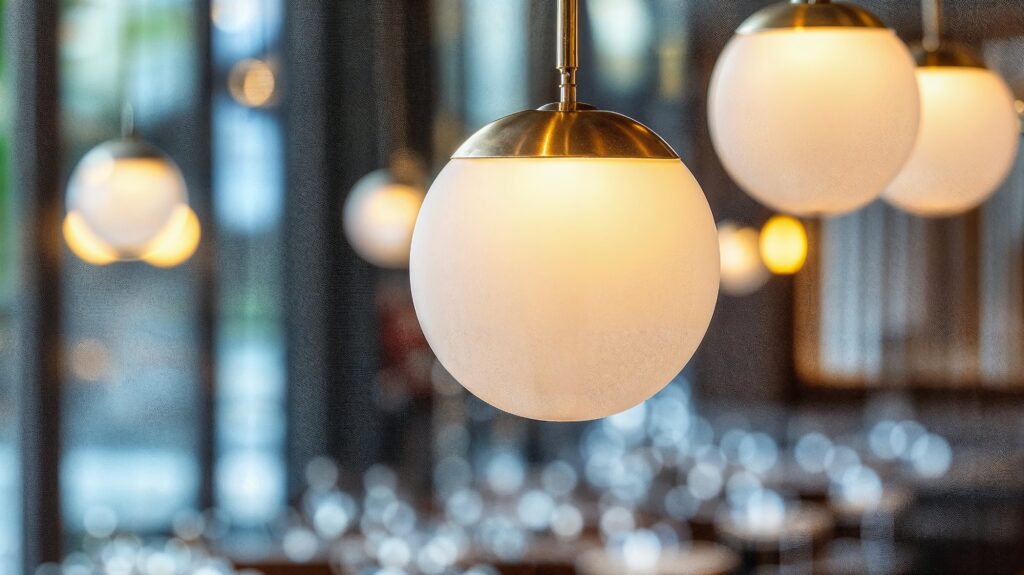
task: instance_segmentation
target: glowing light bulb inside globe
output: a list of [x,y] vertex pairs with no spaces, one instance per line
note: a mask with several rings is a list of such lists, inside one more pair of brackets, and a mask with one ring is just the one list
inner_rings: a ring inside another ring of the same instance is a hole
[[183,204],[178,206],[171,218],[157,237],[151,242],[142,258],[145,262],[157,267],[168,268],[177,266],[188,260],[197,250],[201,237],[201,227],[198,218],[192,209]]
[[1016,159],[1020,135],[1020,127],[1012,92],[999,75],[980,66],[921,66],[917,71],[921,102],[921,123],[913,152],[900,173],[884,192],[883,197],[890,204],[905,211],[924,216],[948,216],[964,212],[978,206],[994,193],[1009,173]]
[[739,227],[733,222],[720,222],[718,226],[720,256],[721,260],[721,290],[732,296],[740,297],[752,294],[762,287],[770,277],[770,273],[761,260],[759,249],[759,231],[749,227]]
[[346,237],[353,248],[364,260],[383,268],[408,268],[413,230],[425,193],[417,187],[397,181],[388,170],[379,170],[364,177],[355,185],[346,199],[343,210],[343,224]]
[[146,253],[150,244],[165,227],[178,206],[187,202],[185,182],[173,161],[153,146],[132,138],[105,142],[94,148],[83,157],[72,173],[67,192],[67,212],[77,213],[87,228],[120,259],[139,259]]
[[759,245],[761,258],[768,269],[773,273],[781,275],[787,275],[794,274],[802,268],[807,256],[807,239],[806,230],[799,220],[788,216],[776,215],[769,219],[761,230]]
[[90,229],[78,212],[70,212],[65,217],[62,228],[63,236],[70,250],[81,260],[92,265],[107,265],[118,260],[116,252],[108,246]]
[[817,1],[776,4],[755,13],[739,29],[723,51],[713,71],[709,91],[709,123],[714,147],[731,177],[750,195],[772,209],[797,215],[819,216],[851,212],[875,199],[900,170],[912,150],[918,129],[919,101],[912,57],[900,39],[867,11],[842,2]]

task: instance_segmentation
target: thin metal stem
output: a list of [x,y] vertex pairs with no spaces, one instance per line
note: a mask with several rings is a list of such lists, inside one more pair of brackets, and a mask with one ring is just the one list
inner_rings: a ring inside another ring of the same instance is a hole
[[943,24],[943,11],[942,0],[922,0],[922,29],[923,33],[922,44],[926,51],[935,51],[940,47]]
[[126,99],[122,105],[121,116],[121,132],[122,138],[127,139],[136,137],[134,114],[133,106]]
[[560,73],[560,94],[559,111],[575,111],[577,107],[576,86],[576,73],[579,64],[578,55],[578,0],[558,0],[558,28],[557,32],[558,42],[558,54],[557,67]]

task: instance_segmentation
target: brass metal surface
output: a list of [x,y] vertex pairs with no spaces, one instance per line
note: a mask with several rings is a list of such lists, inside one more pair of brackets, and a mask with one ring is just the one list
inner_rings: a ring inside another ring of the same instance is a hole
[[830,28],[838,27],[851,28],[886,28],[883,22],[871,12],[854,4],[843,2],[831,2],[827,0],[797,0],[792,2],[774,4],[763,8],[746,19],[737,30],[737,34],[751,34],[765,31],[785,29]]
[[953,67],[986,69],[984,62],[977,52],[964,45],[950,42],[942,42],[937,49],[929,50],[920,45],[911,46],[911,52],[918,67]]
[[921,43],[924,48],[929,51],[937,50],[942,45],[942,32],[944,24],[943,9],[943,4],[942,0],[922,0],[921,5],[922,29],[922,39]]
[[559,110],[564,111],[572,111],[576,109],[577,102],[576,85],[576,72],[579,66],[578,49],[578,0],[558,0],[558,19],[557,32],[558,44],[557,51],[558,57],[556,66],[560,73],[560,95]]
[[652,130],[627,116],[612,112],[599,110],[581,102],[574,111],[560,111],[559,104],[549,104],[537,110],[527,110],[507,116],[485,126],[468,138],[451,158],[494,158],[511,157],[534,158],[612,158],[679,159],[674,150]]

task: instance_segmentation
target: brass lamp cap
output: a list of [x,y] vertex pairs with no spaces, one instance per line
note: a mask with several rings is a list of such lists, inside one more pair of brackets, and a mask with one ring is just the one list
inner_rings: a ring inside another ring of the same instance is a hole
[[856,28],[886,28],[883,22],[869,11],[856,5],[844,2],[832,2],[828,0],[793,0],[792,2],[775,4],[763,8],[746,19],[737,30],[737,34],[751,34],[769,30],[837,27]]
[[120,138],[106,141],[102,145],[105,151],[115,159],[135,158],[136,159],[149,159],[168,160],[166,154],[158,148],[151,144],[134,136],[128,136]]
[[560,111],[557,103],[547,105],[539,109],[522,111],[499,119],[483,127],[465,141],[451,158],[608,158],[674,159],[680,158],[671,147],[651,129],[628,117],[614,112],[598,110],[588,104],[577,104],[575,111]]
[[987,69],[982,59],[973,49],[961,44],[950,42],[942,42],[937,49],[927,50],[921,45],[915,45],[911,47],[911,52],[918,67],[954,67]]

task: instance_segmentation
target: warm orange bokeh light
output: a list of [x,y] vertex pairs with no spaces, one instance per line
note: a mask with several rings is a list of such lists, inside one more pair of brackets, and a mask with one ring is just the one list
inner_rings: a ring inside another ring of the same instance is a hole
[[794,274],[801,269],[806,259],[807,251],[807,236],[803,224],[798,220],[790,216],[776,215],[769,219],[762,229],[760,240],[760,253],[766,267],[775,274],[784,275]]
[[233,67],[230,73],[228,83],[229,91],[234,99],[241,104],[250,107],[262,107],[271,103],[275,95],[276,87],[276,80],[274,72],[270,65],[265,61],[253,59],[247,59],[239,62]]
[[95,265],[107,265],[118,260],[118,256],[113,249],[106,245],[88,226],[79,213],[72,211],[66,215],[63,225],[63,235],[67,244],[73,253],[84,262]]
[[720,222],[718,226],[720,256],[721,260],[721,290],[727,294],[738,297],[749,295],[761,288],[771,276],[762,261],[759,251],[759,231],[750,227],[740,227],[732,222]]
[[201,226],[195,213],[187,205],[183,204],[177,208],[167,225],[151,243],[147,252],[142,259],[146,262],[157,267],[167,268],[174,267],[188,260],[195,252],[199,244],[201,236]]

